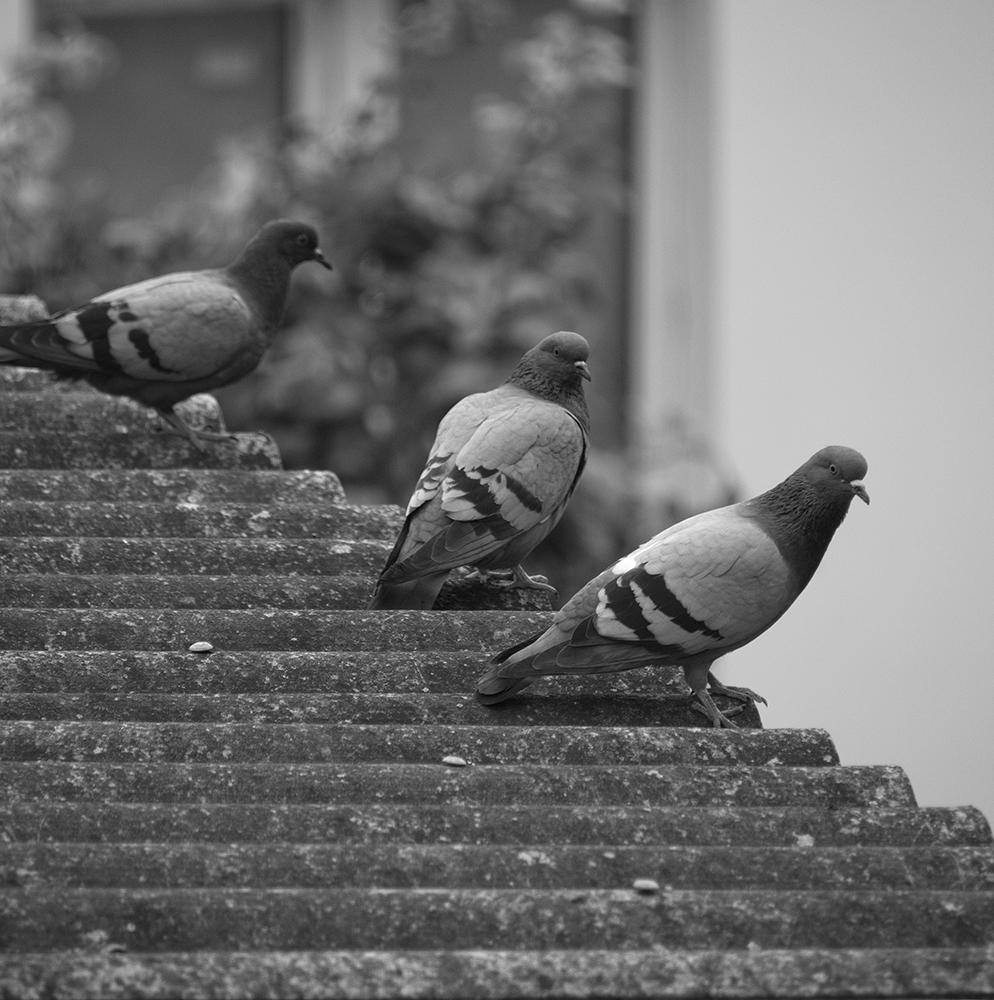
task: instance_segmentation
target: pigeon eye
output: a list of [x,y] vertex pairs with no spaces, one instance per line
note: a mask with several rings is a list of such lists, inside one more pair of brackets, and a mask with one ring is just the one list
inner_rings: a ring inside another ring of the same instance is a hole
[[296,239],[297,244],[301,246],[305,246],[308,241],[306,234],[300,234]]
[[839,472],[838,466],[833,462],[829,467],[830,474],[837,475]]

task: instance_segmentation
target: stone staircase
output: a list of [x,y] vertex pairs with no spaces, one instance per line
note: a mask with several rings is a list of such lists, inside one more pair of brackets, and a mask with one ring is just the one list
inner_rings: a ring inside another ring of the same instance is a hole
[[[752,708],[738,734],[699,729],[679,676],[657,670],[570,684],[555,679],[496,709],[481,708],[471,693],[488,655],[547,622],[549,610],[516,605],[516,591],[462,581],[443,612],[362,611],[400,520],[398,509],[351,506],[331,472],[283,472],[275,446],[262,434],[242,435],[201,455],[182,438],[157,433],[147,410],[17,368],[0,371],[0,997],[475,997],[816,996],[971,997],[994,995],[994,851],[989,825],[976,809],[919,808],[899,767],[842,767],[828,733],[764,729]],[[221,426],[214,400],[196,396],[186,413],[203,426]],[[483,599],[504,610],[464,610]]]

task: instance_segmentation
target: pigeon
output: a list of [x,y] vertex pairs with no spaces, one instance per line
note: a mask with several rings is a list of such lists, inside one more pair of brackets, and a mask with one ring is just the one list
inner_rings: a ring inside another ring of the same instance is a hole
[[231,436],[192,429],[174,410],[174,406],[191,395],[228,385],[255,369],[283,321],[291,271],[300,263],[313,260],[330,270],[331,266],[318,248],[316,231],[304,222],[272,221],[263,226],[230,265],[219,269],[172,273],[109,291],[78,307],[69,309],[41,321],[0,326],[0,363],[52,370],[58,378],[80,379],[109,394],[127,396],[154,409],[176,431],[187,436],[193,445],[203,451],[202,439],[227,439]]
[[582,381],[589,378],[587,341],[577,333],[562,331],[548,336],[526,353],[505,382],[493,390],[464,397],[442,419],[426,464],[409,503],[404,524],[378,580],[369,609],[430,609],[450,571],[464,565],[482,570],[512,569],[514,586],[555,590],[524,572],[519,563],[543,540],[560,520],[585,465],[589,435],[589,418]]
[[488,706],[505,700],[542,675],[607,673],[654,665],[681,665],[698,709],[717,727],[739,728],[717,708],[708,690],[745,702],[766,700],[746,688],[725,687],[711,673],[711,664],[719,657],[748,643],[772,626],[789,608],[812,577],[854,497],[870,503],[862,481],[868,466],[862,454],[848,447],[832,446],[822,449],[778,485],[755,498],[692,516],[662,531],[586,584],[557,612],[549,629],[497,654],[478,683],[479,700]]

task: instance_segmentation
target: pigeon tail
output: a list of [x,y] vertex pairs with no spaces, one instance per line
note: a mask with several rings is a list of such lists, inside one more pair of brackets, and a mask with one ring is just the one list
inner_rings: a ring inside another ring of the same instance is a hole
[[445,573],[419,577],[415,579],[397,583],[378,583],[373,596],[368,606],[368,610],[430,610],[448,575],[447,570]]

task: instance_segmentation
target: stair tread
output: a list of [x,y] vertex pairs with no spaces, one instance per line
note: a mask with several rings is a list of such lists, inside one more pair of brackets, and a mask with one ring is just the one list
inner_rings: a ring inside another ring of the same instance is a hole
[[[262,796],[263,802],[202,800],[188,782],[152,790],[147,785],[162,773],[154,769],[140,785],[116,784],[112,767],[105,801],[87,800],[92,788],[73,785],[73,774],[52,791],[52,800],[13,801],[1,807],[6,841],[53,842],[391,843],[544,844],[636,844],[648,846],[802,846],[809,842],[822,846],[991,846],[991,827],[975,807],[844,806],[828,809],[823,803],[762,805],[613,804],[610,794],[599,802],[594,795],[604,784],[582,785],[575,801],[563,802],[563,783],[513,784],[475,800],[464,793],[453,801],[406,803],[340,803],[320,801],[324,786],[290,785],[287,797],[301,800],[286,802],[252,789],[244,796]],[[12,774],[3,778],[13,795],[37,786],[37,778],[20,782],[14,765],[5,766]],[[146,801],[150,798],[166,798],[174,792],[181,802]],[[543,801],[538,792],[547,786],[556,794]]]
[[443,1000],[470,997],[610,995],[619,999],[672,995],[759,998],[774,996],[810,996],[814,982],[825,996],[987,996],[994,992],[994,955],[987,948],[797,949],[736,950],[656,948],[619,951],[546,949],[510,951],[499,947],[480,950],[247,951],[102,954],[100,932],[83,941],[92,949],[5,956],[5,980],[16,995],[75,995],[81,982],[89,985],[90,995],[116,1000],[141,995],[228,996],[433,997]]
[[499,941],[506,949],[606,947],[621,950],[661,946],[681,948],[978,947],[994,945],[994,895],[956,890],[672,890],[646,896],[630,889],[275,889],[80,889],[33,887],[10,890],[0,897],[0,919],[7,925],[7,947],[16,951],[77,945],[82,928],[103,927],[111,940],[138,951],[168,951],[204,948],[320,949],[325,948],[481,948]]
[[761,847],[628,845],[386,844],[295,844],[115,843],[0,843],[0,872],[12,873],[5,882],[22,888],[57,885],[69,888],[124,888],[134,884],[149,888],[432,888],[625,888],[641,877],[655,880],[661,889],[733,889],[802,890],[851,888],[895,889],[990,890],[994,882],[994,847]]

